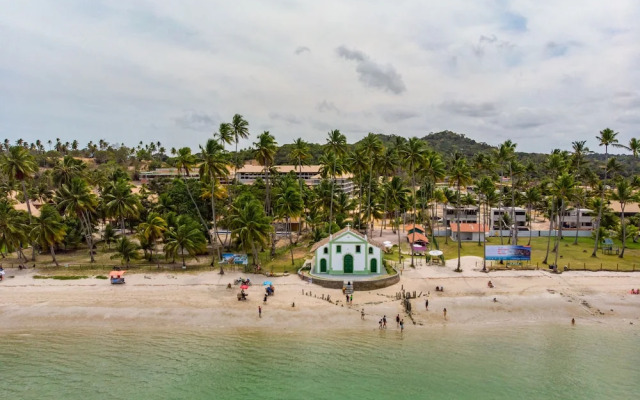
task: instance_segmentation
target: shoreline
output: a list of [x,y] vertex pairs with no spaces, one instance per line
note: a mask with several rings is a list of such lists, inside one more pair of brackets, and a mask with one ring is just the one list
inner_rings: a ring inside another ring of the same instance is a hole
[[[352,306],[346,303],[341,290],[323,288],[303,281],[295,274],[285,277],[270,277],[248,274],[254,283],[247,291],[249,296],[247,301],[237,301],[238,286],[232,285],[239,273],[219,275],[217,271],[173,274],[168,272],[152,273],[128,273],[125,285],[111,285],[108,280],[90,279],[58,281],[32,279],[37,271],[25,271],[0,283],[0,332],[27,332],[32,330],[100,329],[123,330],[188,330],[267,329],[280,332],[378,329],[378,320],[386,314],[389,327],[395,328],[395,317],[398,313],[405,322],[405,330],[450,326],[473,327],[551,323],[570,324],[572,317],[580,324],[631,325],[640,326],[640,295],[630,295],[630,289],[640,287],[640,275],[628,272],[596,272],[570,271],[559,274],[552,274],[543,270],[481,272],[474,268],[475,257],[464,257],[463,273],[455,273],[449,262],[443,267],[422,267],[404,270],[399,283],[383,289],[355,292]],[[401,301],[394,296],[403,289],[423,295],[411,300],[414,324],[403,311]],[[261,283],[266,280],[272,281],[277,292],[263,304],[264,289]],[[445,292],[435,292],[435,286],[444,286]],[[365,321],[360,318],[361,308],[365,309]],[[487,288],[488,279],[494,283],[494,289]],[[321,299],[322,295],[331,297],[331,303]],[[425,301],[429,298],[429,311],[425,311]],[[258,318],[258,306],[262,307],[262,318]],[[447,321],[443,316],[443,308],[447,308]]]

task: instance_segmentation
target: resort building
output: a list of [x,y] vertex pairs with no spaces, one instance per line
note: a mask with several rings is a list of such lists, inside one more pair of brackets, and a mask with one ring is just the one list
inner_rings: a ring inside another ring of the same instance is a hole
[[[640,205],[634,202],[630,202],[626,204],[625,203],[624,217],[628,218],[637,214],[640,213]],[[609,201],[609,206],[612,210],[618,217],[622,217],[622,210],[620,202],[613,200]]]
[[[159,178],[176,178],[183,177],[183,173],[182,173],[176,168],[161,168],[151,171],[140,171],[139,174],[141,183],[147,183],[151,180]],[[199,179],[199,173],[198,169],[191,169],[189,176],[185,177],[188,179]]]
[[595,222],[594,222],[597,217],[593,210],[587,209],[571,209],[563,212],[563,228],[574,229],[578,229],[589,230],[593,229]]
[[443,219],[445,227],[450,227],[454,223],[458,221],[465,223],[478,223],[478,206],[470,206],[456,207],[445,205],[443,208]]
[[458,234],[461,241],[484,241],[486,236],[489,232],[489,228],[487,225],[475,223],[460,223],[460,229],[458,233],[458,228],[455,222],[451,227],[451,237],[454,241],[458,241]]
[[512,212],[516,213],[515,214],[515,221],[512,221],[511,224],[516,226],[518,230],[527,230],[527,222],[526,209],[518,207],[504,207],[500,208],[491,208],[490,212],[491,222],[492,229],[497,230],[507,230],[511,229],[511,226],[506,226],[501,223],[504,215],[507,215],[510,220],[512,217]]
[[356,231],[351,231],[349,226],[314,244],[311,250],[315,254],[312,263],[313,272],[317,274],[344,275],[380,275],[387,274],[382,262],[382,246]]

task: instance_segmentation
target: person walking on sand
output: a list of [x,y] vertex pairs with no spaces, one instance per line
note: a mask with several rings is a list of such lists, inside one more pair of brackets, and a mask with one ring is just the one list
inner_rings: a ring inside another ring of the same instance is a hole
[[443,315],[445,320],[447,320],[447,310],[445,307],[443,310]]
[[382,325],[383,323],[381,318],[379,321],[379,329],[382,329]]
[[400,326],[400,318],[399,313],[396,317],[397,328],[398,327]]
[[402,332],[404,328],[404,320],[402,319],[399,323],[401,331]]
[[346,295],[346,302],[348,305],[349,301],[349,295]]
[[427,311],[428,311],[429,301],[427,298],[425,301],[425,306]]
[[364,320],[365,318],[365,313],[363,308],[361,311],[361,319]]
[[266,304],[267,300],[267,296],[265,293],[263,300],[263,304]]
[[350,303],[354,302],[353,301],[353,294],[351,294],[349,300]]
[[262,310],[261,306],[258,306],[259,318],[261,318],[261,314]]
[[386,330],[387,324],[386,315],[384,315],[382,320],[383,322],[383,328],[385,328]]

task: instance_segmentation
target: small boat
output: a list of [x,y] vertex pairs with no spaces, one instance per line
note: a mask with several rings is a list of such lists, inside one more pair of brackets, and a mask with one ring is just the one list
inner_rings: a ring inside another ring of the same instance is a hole
[[121,271],[115,270],[110,272],[110,278],[111,284],[124,284],[125,280],[124,275],[126,271]]

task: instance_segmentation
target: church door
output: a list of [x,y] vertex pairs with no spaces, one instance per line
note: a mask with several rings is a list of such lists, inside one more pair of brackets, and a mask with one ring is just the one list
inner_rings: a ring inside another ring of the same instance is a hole
[[349,254],[348,254],[344,256],[344,273],[353,273],[353,256]]
[[323,258],[320,261],[320,272],[323,273],[327,272],[327,260]]
[[377,259],[373,258],[370,262],[370,272],[373,273],[377,273]]

